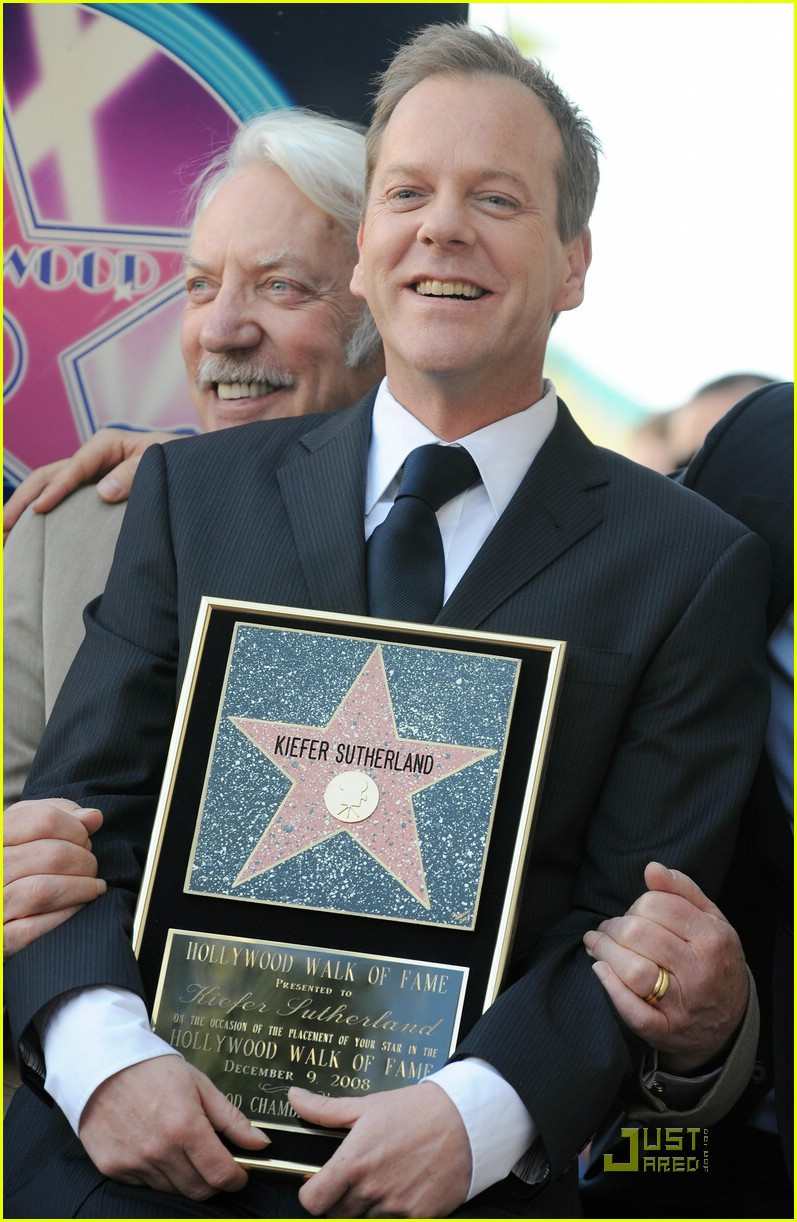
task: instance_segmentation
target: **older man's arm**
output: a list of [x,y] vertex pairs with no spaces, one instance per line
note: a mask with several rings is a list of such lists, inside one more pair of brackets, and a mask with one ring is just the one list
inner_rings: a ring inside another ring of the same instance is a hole
[[[660,1053],[659,1064],[672,1073],[689,1073],[717,1058],[726,1048],[744,1016],[749,994],[748,976],[743,950],[738,935],[720,911],[687,875],[654,862],[646,867],[645,879],[648,889],[623,916],[603,921],[597,930],[585,933],[584,943],[595,961],[594,970],[623,1020],[641,1038]],[[653,990],[660,967],[669,972],[669,985],[661,1000],[651,1004],[646,999]]]
[[[640,1097],[628,1104],[634,1114],[647,1112],[652,1116],[670,1108],[680,1111],[706,1107],[715,1120],[731,1107],[746,1084],[754,1065],[758,1026],[757,998],[740,940],[722,913],[687,875],[651,861],[644,872],[648,889],[622,917],[609,919],[584,935],[584,944],[595,961],[593,969],[625,1024],[658,1053],[656,1074],[640,1076]],[[647,1001],[661,967],[668,973],[668,987],[657,1001]]]
[[97,481],[97,494],[110,504],[127,500],[141,456],[149,446],[180,438],[185,435],[165,432],[141,432],[118,428],[105,428],[98,431],[70,457],[50,463],[34,470],[17,488],[4,506],[3,521],[4,540],[28,505],[33,504],[36,513],[47,513],[79,487]]
[[91,837],[102,825],[102,814],[95,808],[84,809],[70,799],[19,802],[6,811],[3,820],[3,956],[6,960],[74,914],[81,907],[106,891],[106,882],[97,877],[97,863],[92,851]]

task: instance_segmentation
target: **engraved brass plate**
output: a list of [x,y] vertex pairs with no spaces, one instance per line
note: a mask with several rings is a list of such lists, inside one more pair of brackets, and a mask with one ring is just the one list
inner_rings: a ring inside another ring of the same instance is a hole
[[153,1030],[206,1074],[253,1123],[280,1128],[306,1128],[290,1107],[286,1094],[292,1084],[333,1096],[387,1090],[417,1082],[445,1064],[453,1048],[468,975],[467,969],[433,963],[336,952],[332,950],[242,938],[232,939],[192,931],[170,930],[153,1017]]

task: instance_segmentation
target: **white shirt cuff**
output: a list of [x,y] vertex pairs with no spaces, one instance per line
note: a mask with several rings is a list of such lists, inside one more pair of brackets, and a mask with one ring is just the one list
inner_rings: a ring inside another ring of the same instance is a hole
[[115,987],[85,988],[64,996],[37,1018],[46,1065],[45,1088],[61,1109],[77,1135],[83,1109],[97,1086],[121,1070],[145,1060],[168,1054],[181,1055],[152,1032],[144,1003],[137,995]]
[[506,1177],[533,1143],[537,1135],[536,1126],[517,1092],[491,1065],[477,1058],[469,1058],[448,1064],[424,1080],[434,1082],[445,1091],[460,1113],[468,1135],[472,1154],[472,1174],[468,1200]]

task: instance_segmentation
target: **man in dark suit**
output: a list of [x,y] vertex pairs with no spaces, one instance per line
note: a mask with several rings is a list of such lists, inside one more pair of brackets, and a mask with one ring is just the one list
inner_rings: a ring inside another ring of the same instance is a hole
[[794,386],[789,383],[765,387],[744,398],[713,430],[685,472],[683,484],[701,493],[760,535],[768,545],[772,559],[772,578],[767,609],[768,649],[772,688],[772,707],[766,734],[766,745],[741,822],[738,845],[719,901],[737,928],[757,984],[762,1014],[762,1034],[755,1080],[731,1119],[738,1124],[773,1087],[782,1152],[790,1180],[793,1173],[793,930],[792,918],[793,866],[793,452]]
[[[756,388],[724,416],[679,478],[754,530],[767,542],[773,562],[767,614],[772,701],[764,751],[742,816],[738,841],[719,899],[721,914],[703,897],[652,872],[651,891],[631,908],[632,917],[608,921],[587,938],[593,955],[613,970],[601,969],[602,978],[625,1021],[656,1048],[690,1058],[689,1069],[703,1068],[688,1097],[680,1080],[673,1080],[683,1102],[674,1105],[684,1123],[710,1126],[708,1175],[660,1177],[655,1189],[660,1208],[669,1215],[783,1217],[792,1213],[793,1139],[793,929],[790,915],[793,879],[793,383]],[[589,1216],[638,1216],[646,1197],[646,1186],[634,1175],[603,1174],[597,1164],[585,1181]],[[665,1015],[645,1015],[629,983],[650,956],[669,967],[677,989],[680,1008]],[[635,1123],[675,1124],[679,1118],[667,1096],[672,1087],[668,1074],[660,1074],[646,1110],[637,1100],[631,1111]],[[726,1019],[738,1024],[746,993],[745,957],[753,976],[760,1013],[760,1037],[756,1048],[754,1031],[748,1060],[737,1055],[752,1029],[750,1006],[735,1040],[729,1043]],[[717,1111],[715,1098],[729,1091],[737,1104]],[[683,931],[685,941],[671,939],[676,927]]]
[[[142,462],[107,590],[87,619],[87,638],[51,719],[27,790],[36,810],[54,793],[102,808],[106,821],[94,847],[108,891],[11,960],[9,980],[14,1032],[27,1049],[25,1078],[59,1099],[79,1136],[28,1091],[16,1095],[7,1123],[8,1215],[53,1212],[52,1183],[63,1210],[89,1216],[294,1216],[302,1211],[337,1216],[568,1216],[577,1208],[571,1164],[640,1054],[594,978],[580,938],[601,919],[630,906],[651,853],[689,872],[709,892],[717,890],[729,858],[737,816],[755,766],[768,706],[763,621],[768,559],[760,541],[697,496],[590,444],[542,376],[546,342],[555,315],[580,305],[590,254],[588,223],[597,184],[597,148],[588,126],[541,70],[523,60],[511,43],[457,26],[425,30],[399,53],[385,74],[368,140],[369,178],[353,290],[367,297],[385,342],[387,381],[353,408],[329,418],[276,421],[152,450]],[[301,1190],[242,1172],[215,1137],[214,1127],[255,1148],[262,1144],[216,1089],[149,1033],[135,1006],[142,989],[126,932],[150,831],[176,699],[202,595],[363,614],[374,606],[366,578],[366,544],[391,510],[404,460],[421,445],[459,443],[474,459],[479,479],[440,509],[445,601],[434,622],[567,640],[568,660],[529,875],[520,911],[508,989],[462,1040],[453,1064],[417,1085],[359,1099],[330,1099],[292,1090],[291,1103],[308,1121],[351,1129],[333,1157]],[[92,1056],[76,1051],[88,1029]]]

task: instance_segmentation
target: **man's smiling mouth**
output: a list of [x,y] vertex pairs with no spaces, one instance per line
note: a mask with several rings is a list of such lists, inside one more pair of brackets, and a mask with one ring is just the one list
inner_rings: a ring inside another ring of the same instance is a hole
[[264,398],[284,389],[292,390],[296,388],[297,378],[268,360],[235,360],[224,354],[205,354],[199,362],[196,372],[196,384],[200,392],[213,391],[221,401]]
[[436,279],[425,279],[415,283],[414,288],[417,293],[424,296],[445,297],[453,297],[467,299],[475,299],[483,296],[485,291],[477,286],[463,281],[443,281]]
[[241,382],[233,383],[217,383],[215,387],[218,398],[222,400],[233,400],[245,398],[257,398],[266,396],[285,388],[283,384],[276,385],[254,382],[249,383]]

